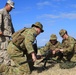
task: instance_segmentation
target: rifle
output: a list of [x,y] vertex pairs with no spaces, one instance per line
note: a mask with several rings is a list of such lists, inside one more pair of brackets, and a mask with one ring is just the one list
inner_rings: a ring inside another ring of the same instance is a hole
[[[44,62],[43,68],[46,69],[46,64],[48,60],[50,60],[55,63],[59,62],[59,63],[61,62],[55,59],[52,59],[53,56],[52,51],[53,50],[48,50],[45,52],[46,53],[42,55],[42,57],[46,57],[45,58],[41,60],[41,61],[37,63],[37,65],[41,63],[42,62]],[[59,56],[60,58],[61,61],[63,57],[63,54],[60,50],[56,50],[55,56]],[[75,53],[76,53],[76,52],[75,51]]]
[[[41,56],[46,58],[43,59],[43,60],[36,64],[41,64],[39,63],[44,62],[44,66],[43,66],[45,69],[47,61],[50,60],[51,60],[52,56],[52,51],[50,50],[45,51],[45,54],[41,55]],[[18,64],[21,65],[25,63],[32,62],[30,61],[34,62],[33,61],[32,59],[25,61],[21,63]],[[38,59],[41,57],[39,56],[37,56],[37,60]]]
[[40,56],[45,57],[44,59],[37,63],[37,65],[41,63],[42,62],[44,62],[43,68],[45,69],[46,68],[46,64],[48,60],[52,60],[54,61],[56,60],[52,59],[52,50],[49,50],[45,51],[46,52],[42,55]]

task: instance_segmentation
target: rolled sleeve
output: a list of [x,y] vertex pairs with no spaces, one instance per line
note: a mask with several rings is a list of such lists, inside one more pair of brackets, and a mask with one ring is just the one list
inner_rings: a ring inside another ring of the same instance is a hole
[[25,38],[25,39],[24,43],[25,41],[25,46],[27,50],[28,54],[29,54],[33,52],[34,52],[33,44],[35,36],[34,38],[33,34],[29,33],[31,34],[27,34]]

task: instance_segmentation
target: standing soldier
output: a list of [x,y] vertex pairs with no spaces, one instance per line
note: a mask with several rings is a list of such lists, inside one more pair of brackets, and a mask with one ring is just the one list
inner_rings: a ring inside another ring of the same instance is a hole
[[70,61],[74,54],[74,50],[75,40],[74,38],[69,36],[66,30],[62,29],[61,29],[59,33],[62,38],[63,38],[62,43],[62,49],[59,51],[62,51],[64,56],[65,58],[66,56],[66,60],[69,61]]
[[61,45],[59,41],[57,41],[57,36],[54,34],[53,33],[50,37],[49,43],[48,41],[45,46],[40,49],[39,49],[42,55],[46,50],[51,50],[52,54],[51,56],[54,57],[58,56],[57,60],[61,61],[60,60],[63,58],[63,54],[57,49],[60,49]]
[[14,7],[14,2],[13,2],[10,0],[8,0],[4,8],[2,9],[0,9],[0,62],[1,64],[3,60],[5,64],[7,63],[8,59],[7,51],[6,51],[8,43],[12,34],[14,33],[14,29],[12,24],[11,17],[9,13]]
[[[12,71],[14,72],[10,74],[13,75],[27,75],[31,73],[33,65],[32,63],[36,61],[37,57],[36,59],[36,53],[34,49],[33,44],[36,39],[37,35],[38,35],[45,30],[43,30],[43,25],[39,22],[35,22],[37,23],[33,24],[31,28],[26,28],[22,30],[20,36],[18,33],[19,36],[14,35],[16,36],[14,37],[13,38],[9,44],[7,48],[8,53],[10,56],[11,61],[12,59],[11,63],[11,67],[13,67],[13,69],[11,72],[12,72]],[[24,62],[27,61],[26,63]],[[17,74],[12,74],[15,73]],[[14,70],[16,71],[13,71],[13,70]],[[15,64],[12,64],[13,63]]]

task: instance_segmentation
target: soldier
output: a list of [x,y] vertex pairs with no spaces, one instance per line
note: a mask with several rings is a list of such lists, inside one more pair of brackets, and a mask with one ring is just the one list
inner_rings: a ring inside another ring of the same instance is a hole
[[62,49],[59,51],[62,51],[64,56],[68,62],[69,61],[70,61],[74,54],[74,50],[75,40],[73,37],[69,36],[66,30],[62,29],[61,29],[59,33],[62,38],[63,38],[62,43]]
[[10,1],[7,1],[7,2],[4,8],[2,9],[0,9],[0,42],[1,46],[0,44],[0,50],[6,50],[8,43],[9,40],[12,34],[14,33],[14,29],[12,24],[11,17],[9,13],[14,7],[14,2]]
[[[8,54],[10,55],[11,61],[12,59],[11,66],[13,67],[13,71],[16,67],[17,69],[16,68],[15,73],[18,68],[18,70],[16,74],[10,74],[13,75],[26,75],[31,73],[32,72],[33,62],[35,62],[37,58],[36,57],[36,53],[33,47],[33,44],[36,39],[37,35],[38,35],[45,30],[43,30],[43,25],[39,22],[34,23],[36,24],[32,24],[31,28],[25,28],[23,32],[21,34],[21,37],[25,37],[24,38],[23,42],[22,40],[21,43],[17,44],[17,42],[16,44],[17,40],[19,43],[20,39],[19,40],[18,39],[20,36],[20,35],[15,39],[15,43],[13,40],[14,39],[12,39],[7,48]],[[27,61],[27,63],[24,62]],[[12,64],[13,63],[15,64]]]
[[61,60],[63,58],[63,54],[57,49],[60,49],[61,45],[59,41],[57,41],[57,36],[54,34],[53,33],[50,37],[49,43],[48,41],[45,46],[40,49],[41,54],[42,54],[47,50],[51,50],[52,54],[52,57],[54,57],[58,56],[57,60]]
[[1,64],[3,60],[6,65],[8,60],[8,55],[6,49],[7,51],[7,46],[12,34],[14,33],[14,29],[12,24],[11,17],[9,13],[14,7],[14,2],[10,0],[8,0],[4,8],[0,9],[0,62]]

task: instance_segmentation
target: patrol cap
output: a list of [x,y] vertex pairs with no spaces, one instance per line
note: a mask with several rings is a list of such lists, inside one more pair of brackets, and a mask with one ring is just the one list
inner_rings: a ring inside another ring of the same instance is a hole
[[36,22],[34,25],[33,23],[31,27],[37,27],[41,29],[41,32],[44,32],[43,27],[43,26],[40,22]]
[[14,2],[12,0],[8,0],[7,2],[13,9],[14,7]]
[[50,40],[57,40],[57,36],[54,34],[53,33],[50,37]]
[[61,29],[59,33],[61,37],[62,36],[67,32],[67,31],[63,29]]

